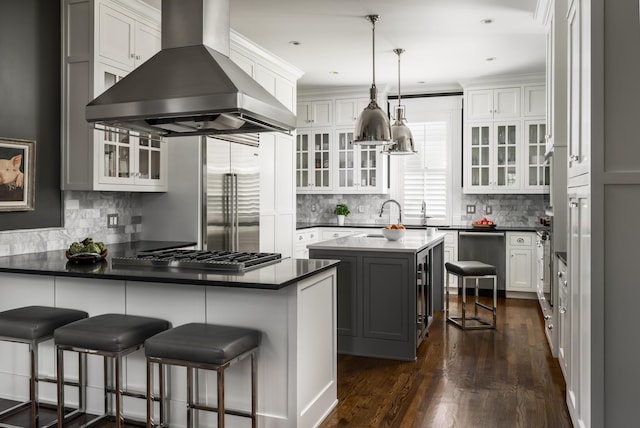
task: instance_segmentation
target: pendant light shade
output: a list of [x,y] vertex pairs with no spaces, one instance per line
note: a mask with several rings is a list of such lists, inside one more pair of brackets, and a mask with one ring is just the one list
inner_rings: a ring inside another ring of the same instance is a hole
[[372,86],[370,90],[370,102],[357,119],[354,137],[353,144],[370,145],[384,145],[391,143],[391,128],[387,115],[378,105],[376,100],[377,96],[377,89],[375,83],[375,22],[379,20],[379,15],[370,15],[366,18],[372,23],[373,45],[373,77]]
[[403,52],[404,54],[404,49],[394,49],[394,51],[398,56],[398,104],[395,108],[395,121],[391,127],[392,139],[391,144],[385,145],[382,152],[383,154],[394,155],[406,155],[415,154],[413,138],[411,131],[406,124],[405,111],[405,106],[401,105],[400,78],[400,57]]

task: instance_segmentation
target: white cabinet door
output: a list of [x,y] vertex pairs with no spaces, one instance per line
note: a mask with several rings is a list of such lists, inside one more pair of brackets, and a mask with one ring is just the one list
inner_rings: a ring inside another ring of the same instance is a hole
[[546,131],[546,125],[544,121],[540,120],[524,121],[524,188],[529,191],[533,191],[548,192],[550,181],[550,172],[549,165],[545,163],[546,143],[545,139]]
[[536,263],[535,257],[536,253],[535,248],[535,233],[524,233],[506,232],[507,250],[507,264],[506,268],[507,276],[506,291],[514,291],[536,293],[537,289],[537,283],[535,279]]
[[483,120],[492,119],[499,120],[520,117],[521,108],[520,104],[521,102],[520,87],[513,87],[510,88],[468,90],[466,94],[467,102],[467,109],[466,120]]
[[98,12],[97,45],[98,54],[101,59],[114,63],[130,71],[134,68],[135,64],[134,39],[135,37],[135,19],[109,6],[103,2],[97,2]]
[[332,191],[333,150],[331,138],[332,134],[331,130],[298,129],[296,137],[296,189],[301,193],[326,193]]
[[546,110],[546,85],[536,85],[534,86],[526,86],[523,88],[524,96],[524,102],[523,117],[544,117]]
[[354,131],[352,127],[347,130],[337,130],[335,142],[336,146],[334,151],[337,158],[333,163],[335,172],[334,181],[334,192],[339,194],[350,193],[373,193],[377,194],[384,193],[385,175],[386,170],[383,156],[378,148],[374,146],[356,145],[351,144]]
[[567,98],[568,106],[568,155],[569,159],[568,168],[568,179],[589,172],[590,134],[589,126],[591,126],[590,121],[586,119],[590,112],[585,112],[584,102],[589,94],[591,88],[583,88],[585,81],[582,77],[583,68],[582,63],[582,29],[580,23],[580,1],[570,1],[571,7],[567,15],[568,23],[568,47],[567,52],[568,64],[568,94]]
[[568,366],[570,358],[570,352],[569,347],[571,331],[570,316],[571,312],[570,305],[568,286],[567,266],[561,260],[557,258],[556,263],[558,267],[558,272],[550,279],[556,281],[556,288],[558,291],[558,332],[558,360],[566,382],[568,384]]
[[317,101],[301,102],[297,104],[297,127],[327,127],[333,124],[332,116],[333,114],[333,100],[319,100]]
[[336,99],[335,104],[335,126],[350,125],[355,125],[356,121],[360,114],[368,104],[370,100],[367,98],[351,98],[347,99]]
[[135,27],[134,65],[137,67],[161,50],[161,35],[159,30],[150,26],[140,22],[136,22]]

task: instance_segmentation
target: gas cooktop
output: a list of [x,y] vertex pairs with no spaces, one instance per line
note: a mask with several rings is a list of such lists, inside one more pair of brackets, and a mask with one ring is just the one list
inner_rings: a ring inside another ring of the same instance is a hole
[[203,269],[231,272],[242,272],[278,262],[282,259],[280,253],[263,253],[199,250],[172,249],[139,253],[133,257],[112,257],[112,267],[131,266],[169,267]]

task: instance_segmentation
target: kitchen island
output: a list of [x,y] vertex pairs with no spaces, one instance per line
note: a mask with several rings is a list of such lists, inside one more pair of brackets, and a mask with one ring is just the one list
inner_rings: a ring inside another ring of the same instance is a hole
[[[81,309],[93,316],[106,313],[123,313],[164,318],[176,326],[192,322],[216,323],[258,329],[263,333],[258,356],[258,426],[281,427],[314,426],[320,422],[337,403],[336,294],[336,261],[284,259],[277,263],[240,273],[219,273],[212,270],[145,267],[113,267],[110,258],[135,256],[138,252],[190,245],[186,243],[137,242],[109,245],[106,261],[84,265],[67,262],[64,250],[0,257],[0,311],[33,304]],[[27,349],[25,345],[0,342],[0,398],[20,400],[28,397]],[[228,408],[250,409],[249,381],[250,361],[245,359],[227,372],[225,397]],[[182,426],[186,420],[186,376],[184,368],[173,367],[171,374],[171,426]],[[87,411],[101,414],[104,400],[102,389],[102,366],[100,357],[89,356]],[[139,351],[127,357],[124,383],[127,389],[142,391],[146,388],[144,353]],[[48,342],[41,345],[40,373],[51,377],[55,372],[53,344]],[[126,416],[144,420],[146,410],[144,400],[127,400],[124,409]],[[209,402],[215,399],[215,376],[207,373],[206,382],[200,381],[201,398]],[[43,402],[55,403],[55,385],[40,383],[40,396]],[[203,411],[197,426],[215,426],[215,415]],[[227,416],[228,426],[249,426],[243,418]],[[76,404],[74,394],[69,394],[69,403]],[[74,376],[71,365],[68,372]]]
[[407,230],[405,236],[397,241],[389,241],[379,234],[359,234],[316,243],[308,246],[311,259],[336,259],[341,261],[338,267],[338,352],[348,354],[412,361],[416,360],[416,349],[428,334],[428,330],[434,310],[443,310],[443,245],[445,233],[429,233],[425,230]]

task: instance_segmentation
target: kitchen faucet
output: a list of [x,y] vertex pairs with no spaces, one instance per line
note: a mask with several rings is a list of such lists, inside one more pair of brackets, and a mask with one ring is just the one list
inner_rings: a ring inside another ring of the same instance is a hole
[[382,205],[379,213],[379,217],[382,217],[385,205],[388,203],[395,203],[398,207],[399,211],[399,215],[398,224],[402,224],[402,208],[400,204],[400,203],[393,199],[390,199],[385,201]]
[[426,226],[428,225],[428,219],[432,217],[427,215],[426,205],[426,201],[423,200],[422,203],[421,210],[423,225]]

